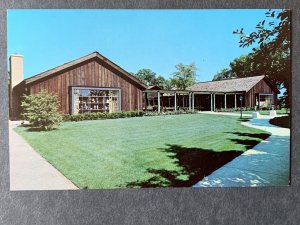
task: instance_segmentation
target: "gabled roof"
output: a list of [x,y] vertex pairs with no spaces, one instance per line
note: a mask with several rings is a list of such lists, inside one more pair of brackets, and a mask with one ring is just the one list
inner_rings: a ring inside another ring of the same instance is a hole
[[252,88],[259,82],[264,79],[265,79],[270,86],[274,91],[278,93],[278,89],[275,87],[267,80],[265,75],[259,75],[261,76],[257,76],[242,78],[236,78],[224,80],[217,81],[201,82],[195,84],[190,87],[189,90],[194,91],[202,91],[221,92],[247,92]]
[[161,88],[159,86],[155,85],[151,85],[147,87],[147,90],[161,90]]
[[135,77],[105,57],[98,52],[96,51],[92,53],[72,61],[68,62],[56,67],[38,74],[33,76],[26,79],[25,80],[25,84],[29,84],[43,78],[45,78],[59,72],[69,68],[93,59],[96,59],[101,61],[107,64],[116,70],[124,76],[128,78],[145,89],[147,88],[147,86]]

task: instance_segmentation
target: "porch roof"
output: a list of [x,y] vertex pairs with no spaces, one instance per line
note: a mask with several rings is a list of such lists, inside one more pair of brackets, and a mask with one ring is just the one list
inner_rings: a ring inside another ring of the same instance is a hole
[[195,84],[190,87],[189,90],[194,91],[200,91],[221,92],[226,92],[224,93],[231,92],[247,92],[259,82],[265,78],[265,75],[260,75],[262,76],[257,76],[242,78],[227,79],[227,80],[216,81],[200,82]]

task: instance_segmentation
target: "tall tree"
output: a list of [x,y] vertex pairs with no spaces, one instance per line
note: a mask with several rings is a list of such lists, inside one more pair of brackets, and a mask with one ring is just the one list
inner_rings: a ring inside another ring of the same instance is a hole
[[135,76],[144,83],[148,85],[155,85],[156,73],[154,72],[150,69],[141,69],[135,74],[133,75]]
[[234,78],[236,76],[231,69],[226,68],[224,69],[223,69],[220,71],[215,75],[214,76],[213,81],[216,81],[221,80]]
[[166,79],[162,76],[161,75],[159,76],[155,79],[154,84],[158,86],[163,89],[168,90],[172,88],[170,80]]
[[[265,13],[266,19],[257,23],[256,30],[247,35],[244,34],[244,29],[242,28],[235,31],[232,33],[240,35],[240,42],[239,40],[240,47],[248,47],[256,43],[257,43],[259,47],[253,48],[253,52],[248,55],[244,60],[244,62],[237,60],[236,64],[232,64],[231,67],[240,77],[240,71],[244,71],[246,70],[241,68],[246,65],[248,67],[247,70],[252,69],[252,75],[256,75],[254,73],[267,75],[272,82],[278,86],[278,88],[285,88],[286,105],[288,106],[290,101],[290,89],[291,67],[291,16],[289,10],[270,10]],[[248,68],[250,64],[252,67]],[[247,73],[244,74],[246,77]]]
[[196,71],[197,69],[194,63],[193,63],[189,65],[185,65],[181,63],[180,63],[175,66],[175,67],[177,71],[173,73],[172,84],[180,90],[186,90],[186,88],[192,85],[196,82]]

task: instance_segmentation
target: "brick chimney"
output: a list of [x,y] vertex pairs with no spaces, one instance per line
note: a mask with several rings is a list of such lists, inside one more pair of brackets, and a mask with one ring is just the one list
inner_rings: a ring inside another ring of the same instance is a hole
[[21,110],[20,106],[21,102],[21,97],[23,89],[22,88],[20,84],[23,80],[23,56],[18,54],[12,54],[9,59],[10,67],[10,88],[9,86],[10,94],[10,119],[13,120],[20,119],[20,114]]

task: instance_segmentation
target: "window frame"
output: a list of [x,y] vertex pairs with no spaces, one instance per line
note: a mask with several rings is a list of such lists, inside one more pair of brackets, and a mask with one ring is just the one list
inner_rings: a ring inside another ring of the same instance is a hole
[[75,100],[74,91],[75,89],[84,90],[95,90],[112,91],[118,91],[118,108],[117,112],[121,112],[122,108],[121,107],[122,103],[121,105],[122,100],[121,89],[119,88],[100,87],[83,86],[72,86],[70,87],[71,107],[71,115],[74,115],[75,110],[75,106],[74,104]]

